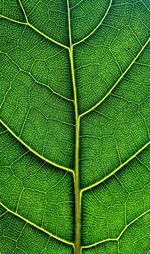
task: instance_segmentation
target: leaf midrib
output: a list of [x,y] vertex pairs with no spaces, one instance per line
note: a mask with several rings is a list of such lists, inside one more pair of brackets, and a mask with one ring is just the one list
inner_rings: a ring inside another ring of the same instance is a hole
[[77,90],[75,73],[74,62],[74,56],[73,52],[74,48],[72,41],[71,19],[70,6],[69,0],[67,0],[68,21],[69,41],[70,44],[69,53],[70,64],[72,81],[74,100],[74,104],[75,124],[75,151],[74,158],[75,162],[74,179],[74,197],[75,201],[74,208],[74,221],[75,225],[74,232],[74,254],[80,254],[81,248],[81,207],[80,190],[80,186],[79,167],[79,140],[80,124],[80,120],[78,107]]

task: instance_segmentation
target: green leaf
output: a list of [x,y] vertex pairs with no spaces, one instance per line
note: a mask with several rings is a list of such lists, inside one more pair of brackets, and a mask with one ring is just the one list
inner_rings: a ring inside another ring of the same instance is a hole
[[149,51],[150,4],[149,0],[42,0],[10,0],[4,1],[0,0],[1,16],[0,24],[1,80],[1,90],[0,94],[1,112],[0,142],[1,194],[1,241],[0,250],[2,254],[130,254],[148,254],[150,243],[150,147],[150,74]]

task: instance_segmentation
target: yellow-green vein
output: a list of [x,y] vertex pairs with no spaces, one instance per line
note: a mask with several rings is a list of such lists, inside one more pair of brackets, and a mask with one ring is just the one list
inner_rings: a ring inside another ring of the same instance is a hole
[[18,0],[20,6],[25,18],[26,22],[29,23],[28,20],[28,18],[24,8],[22,4],[21,0]]
[[2,203],[0,203],[1,206],[5,209],[6,209],[6,211],[12,214],[18,218],[22,220],[28,224],[32,226],[38,230],[46,234],[55,239],[68,245],[74,246],[72,245],[75,245],[71,242],[61,238],[62,237],[59,237],[53,234],[41,227],[37,225],[29,220],[25,218],[19,214],[13,211],[6,206]]
[[74,182],[75,204],[75,232],[74,253],[76,254],[80,254],[80,253],[81,247],[80,249],[81,241],[81,213],[80,194],[80,190],[79,171],[79,138],[80,124],[80,120],[78,110],[77,93],[75,76],[74,63],[73,49],[72,40],[71,24],[70,9],[69,0],[67,0],[68,21],[69,40],[70,44],[69,53],[70,62],[71,70],[72,81],[74,98],[74,102],[75,122],[75,163]]
[[34,26],[28,22],[27,24],[27,22],[23,22],[16,20],[10,18],[1,14],[0,13],[0,18],[6,19],[7,20],[18,24],[27,26],[29,27],[43,37],[48,40],[55,44],[68,50],[69,48],[69,47],[53,39],[47,35],[42,32]]
[[108,242],[113,241],[117,241],[117,238],[108,238],[103,240],[102,240],[89,245],[82,246],[81,248],[83,249],[87,249],[92,248],[98,245]]
[[30,27],[39,34],[47,39],[52,42],[64,48],[69,49],[68,46],[65,45],[51,38],[39,30],[35,27],[29,23],[28,26]]
[[99,181],[82,189],[81,192],[81,196],[83,192],[95,187],[102,183],[108,179],[116,173],[125,166],[132,160],[140,153],[150,145],[150,141],[149,141],[143,146],[129,158],[123,163],[118,167],[115,169],[109,174],[103,178]]
[[109,5],[103,17],[96,27],[86,36],[82,39],[78,41],[73,44],[74,46],[79,44],[85,41],[86,40],[95,33],[95,32],[101,25],[107,16],[111,7],[112,3],[113,0],[110,0]]
[[1,14],[0,13],[0,18],[2,18],[15,23],[23,25],[27,25],[27,23],[25,22],[20,21],[16,20],[13,19],[8,17]]
[[7,129],[9,133],[12,133],[10,134],[14,137],[24,146],[31,152],[39,158],[44,161],[51,165],[63,170],[67,171],[73,174],[74,174],[74,170],[58,164],[44,157],[38,153],[34,150],[22,140],[21,139],[21,138],[16,135],[4,122],[1,118],[0,121],[0,123]]
[[24,15],[27,23],[29,27],[30,27],[35,31],[46,38],[46,39],[50,40],[56,44],[58,44],[58,45],[68,49],[68,47],[58,42],[46,35],[40,31],[35,27],[31,24],[30,23],[27,16],[26,12],[21,2],[21,0],[18,0]]
[[109,238],[102,240],[98,242],[96,242],[92,244],[84,246],[82,246],[82,249],[86,249],[94,247],[103,243],[109,242],[112,241],[119,241],[123,234],[127,229],[129,227],[134,223],[145,215],[149,213],[150,211],[150,209],[144,212],[129,223],[126,225],[118,236],[119,237],[113,238]]
[[148,38],[148,39],[144,45],[141,49],[136,56],[129,65],[119,78],[112,87],[102,99],[96,104],[86,111],[80,114],[80,118],[86,115],[97,108],[100,105],[107,99],[107,97],[111,95],[111,93],[117,86],[129,70],[133,65],[138,58],[141,54],[148,44],[150,40],[150,38]]

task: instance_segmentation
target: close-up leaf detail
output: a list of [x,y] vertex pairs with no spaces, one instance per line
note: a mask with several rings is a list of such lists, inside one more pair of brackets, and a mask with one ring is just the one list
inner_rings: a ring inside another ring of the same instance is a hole
[[150,248],[150,72],[150,0],[0,0],[0,113],[1,117],[0,136],[0,147],[1,227],[0,254],[150,254]]

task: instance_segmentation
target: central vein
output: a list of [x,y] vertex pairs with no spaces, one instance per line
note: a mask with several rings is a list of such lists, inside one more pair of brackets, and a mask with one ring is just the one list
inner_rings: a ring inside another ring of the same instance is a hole
[[67,0],[68,18],[69,39],[70,43],[69,51],[69,55],[71,68],[71,72],[73,88],[74,100],[75,121],[75,166],[74,183],[75,203],[75,235],[74,250],[74,254],[80,254],[81,240],[81,210],[80,193],[80,189],[79,170],[79,137],[80,123],[80,119],[78,110],[77,95],[77,91],[75,77],[74,63],[73,46],[72,41],[71,22],[70,11],[69,0]]

